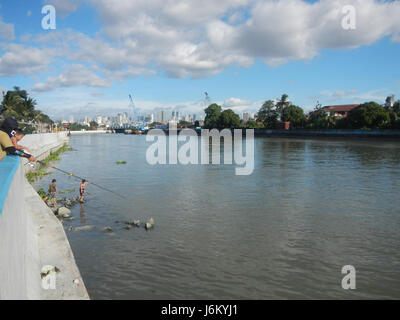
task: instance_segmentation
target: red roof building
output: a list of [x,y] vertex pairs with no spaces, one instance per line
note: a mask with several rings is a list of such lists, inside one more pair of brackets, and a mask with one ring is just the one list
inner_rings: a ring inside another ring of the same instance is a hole
[[341,118],[345,118],[347,117],[349,112],[359,107],[361,105],[359,104],[353,104],[351,105],[343,105],[327,106],[323,107],[323,110],[327,113],[334,113],[334,115]]

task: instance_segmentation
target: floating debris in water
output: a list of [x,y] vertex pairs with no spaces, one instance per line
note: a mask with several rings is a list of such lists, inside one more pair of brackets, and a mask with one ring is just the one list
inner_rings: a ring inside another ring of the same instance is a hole
[[124,161],[117,161],[116,164],[119,165],[125,164],[128,162]]

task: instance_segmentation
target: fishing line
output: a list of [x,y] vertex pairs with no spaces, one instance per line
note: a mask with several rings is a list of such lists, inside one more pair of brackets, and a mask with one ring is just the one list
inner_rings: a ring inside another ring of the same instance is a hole
[[[44,162],[38,160],[37,162],[45,166],[52,168],[61,172],[67,175],[75,178],[80,180],[84,180],[84,178],[78,176],[58,168],[52,165],[44,163]],[[114,194],[124,199],[128,199],[126,197],[111,190],[104,187],[93,182],[89,181],[90,183],[91,184],[101,189]]]

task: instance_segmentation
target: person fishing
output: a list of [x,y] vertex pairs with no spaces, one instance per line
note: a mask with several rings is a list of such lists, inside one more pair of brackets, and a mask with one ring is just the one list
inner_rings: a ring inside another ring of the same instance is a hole
[[[89,182],[85,179],[74,174],[61,169],[54,166],[48,163],[43,162],[38,160],[38,164],[39,163],[50,168],[52,168],[64,174],[74,178],[82,181],[79,189],[80,193],[80,199],[83,200],[83,195],[85,192],[85,188],[86,184],[91,184],[101,189],[111,193],[121,198],[126,199],[126,197],[107,188],[93,182]],[[81,187],[83,185],[83,192],[81,195]]]
[[80,185],[80,202],[82,203],[86,202],[84,200],[85,189],[85,186],[88,184],[90,184],[90,182],[85,180],[86,179],[83,179]]
[[35,162],[36,160],[32,155],[22,150],[17,149],[13,144],[11,140],[15,133],[18,128],[18,124],[16,120],[11,118],[6,118],[0,128],[0,160],[2,160],[5,156],[10,155],[14,155],[22,157],[27,158],[29,162]]
[[56,183],[56,179],[53,179],[50,185],[49,184],[48,194],[43,200],[46,202],[48,198],[51,198],[53,201],[54,208],[58,207],[57,206],[57,200],[56,198],[58,193],[58,189]]
[[27,147],[19,145],[18,143],[25,135],[25,133],[20,129],[16,129],[13,137],[11,137],[11,140],[15,148],[19,150],[24,150],[30,153],[31,153],[31,150]]

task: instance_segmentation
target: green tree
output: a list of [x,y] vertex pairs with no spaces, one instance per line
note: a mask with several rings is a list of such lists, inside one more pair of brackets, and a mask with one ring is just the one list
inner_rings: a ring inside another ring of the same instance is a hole
[[282,116],[281,120],[285,122],[290,122],[292,127],[301,128],[304,126],[306,118],[303,109],[297,106],[293,105],[289,105],[289,106],[284,107],[282,111]]
[[243,127],[249,129],[259,129],[263,127],[256,121],[252,119],[251,119],[246,122],[248,123],[243,124]]
[[389,111],[391,120],[391,128],[394,129],[400,129],[400,100],[396,102],[395,103],[392,109],[392,110]]
[[321,107],[323,106],[322,105],[318,103],[316,106],[314,111],[310,113],[309,118],[307,122],[307,126],[308,128],[317,129],[331,129],[336,127],[336,123],[340,119],[333,114],[335,113],[327,113],[325,109]]
[[400,116],[400,100],[399,100],[397,101],[396,101],[393,107],[393,111],[398,115]]
[[96,121],[91,121],[90,124],[90,130],[97,130],[98,124]]
[[218,128],[222,128],[220,129],[227,128],[233,129],[241,127],[240,126],[240,117],[230,109],[223,111],[220,116]]
[[375,102],[369,102],[361,105],[357,108],[351,111],[348,116],[348,121],[352,128],[359,129],[366,129],[364,128],[373,129],[382,129],[390,127],[390,115],[388,111],[383,107]]
[[212,104],[207,108],[205,110],[206,115],[204,123],[204,127],[208,129],[218,128],[219,127],[219,123],[220,117],[222,111],[222,107],[216,104]]
[[276,111],[278,114],[278,119],[281,120],[282,118],[282,114],[284,109],[290,106],[291,104],[288,99],[290,97],[286,94],[284,94],[280,97],[282,98],[276,103]]
[[275,128],[278,119],[278,115],[274,101],[270,100],[267,100],[262,106],[258,112],[257,116],[257,120],[258,122],[262,122],[266,128]]
[[35,110],[36,104],[37,104],[35,100],[29,96],[26,90],[22,90],[18,87],[14,87],[13,90],[9,90],[4,96],[1,104],[4,115],[6,117],[14,118],[19,121],[27,122],[36,124],[40,124],[44,123],[47,124],[52,123],[51,119],[47,115],[43,114],[40,110]]

